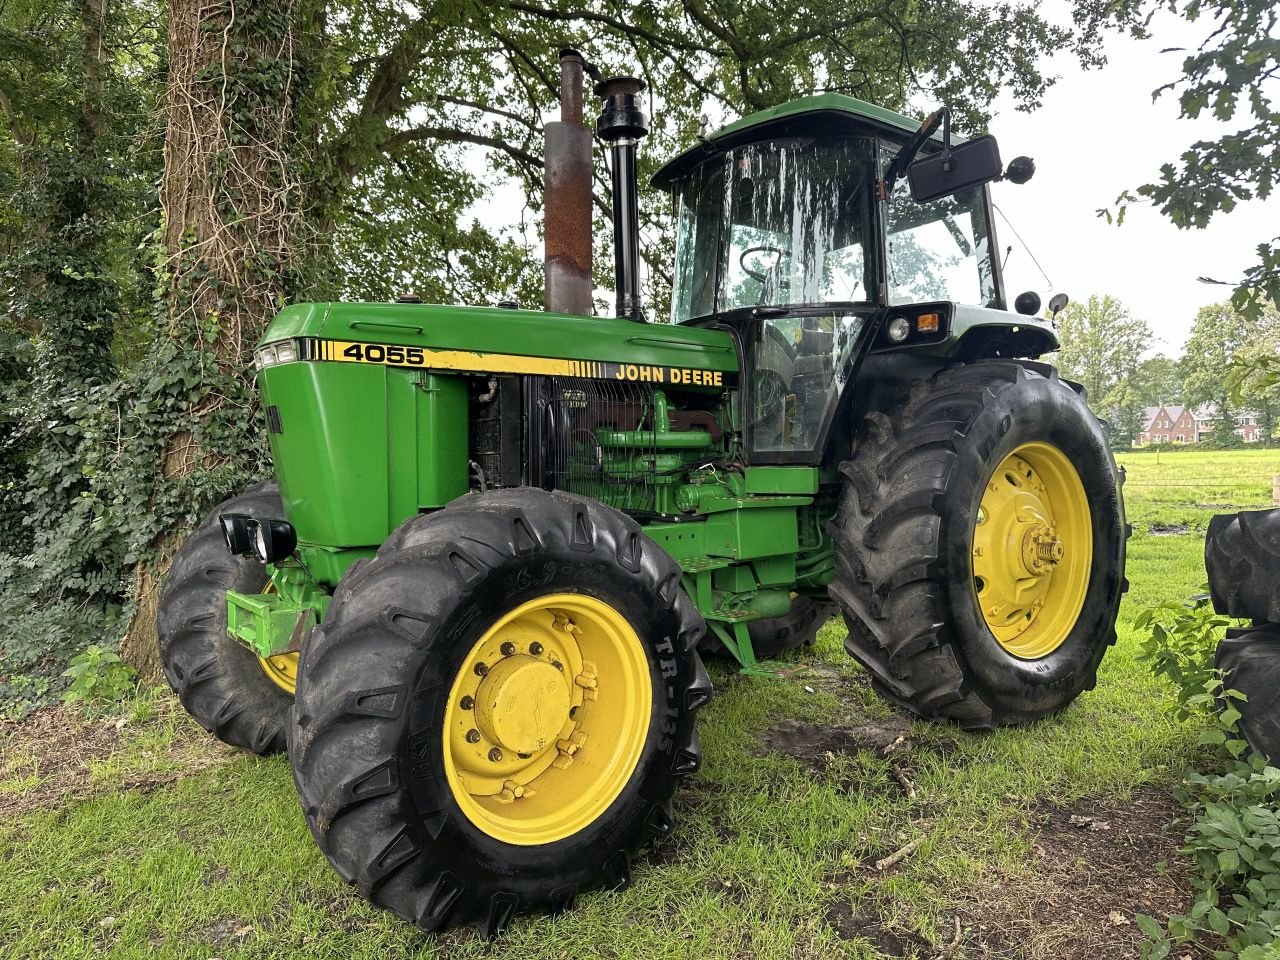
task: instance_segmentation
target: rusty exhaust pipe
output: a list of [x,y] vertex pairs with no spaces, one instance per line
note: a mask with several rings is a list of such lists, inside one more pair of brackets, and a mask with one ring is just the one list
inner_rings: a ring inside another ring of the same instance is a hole
[[544,239],[545,307],[547,311],[590,316],[592,312],[592,131],[583,124],[583,91],[584,59],[576,50],[566,49],[560,52],[561,81],[560,120],[545,124]]

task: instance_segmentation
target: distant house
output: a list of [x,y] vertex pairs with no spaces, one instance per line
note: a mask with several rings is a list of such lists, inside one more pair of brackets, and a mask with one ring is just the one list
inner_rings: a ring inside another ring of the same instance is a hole
[[[1134,446],[1142,446],[1153,444],[1192,444],[1202,442],[1212,432],[1217,415],[1217,404],[1210,403],[1194,408],[1171,405],[1162,405],[1144,408],[1144,426],[1135,439]],[[1234,432],[1247,443],[1257,442],[1261,437],[1258,415],[1252,411],[1243,411],[1236,415]]]

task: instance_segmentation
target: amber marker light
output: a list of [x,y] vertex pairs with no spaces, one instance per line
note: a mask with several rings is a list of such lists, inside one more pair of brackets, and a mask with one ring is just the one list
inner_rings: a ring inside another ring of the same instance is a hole
[[918,316],[916,325],[918,333],[927,333],[938,332],[940,325],[940,315],[937,313],[926,313]]

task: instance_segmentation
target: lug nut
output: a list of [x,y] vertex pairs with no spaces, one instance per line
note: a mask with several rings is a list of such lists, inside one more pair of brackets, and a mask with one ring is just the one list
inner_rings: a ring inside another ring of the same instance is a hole
[[488,759],[492,762],[498,762],[502,760],[502,753],[500,749],[495,747],[488,752]]
[[463,710],[471,710],[474,708],[475,704],[474,698],[470,696],[465,696],[460,700],[460,705]]
[[542,654],[544,648],[542,644],[535,641],[530,646],[529,650],[531,655],[538,656]]
[[482,677],[488,673],[489,669],[485,663],[481,662],[475,665],[474,670],[475,674]]
[[564,668],[562,663],[557,660],[552,660],[552,666],[556,669],[562,671]]
[[466,732],[465,739],[470,743],[476,743],[481,739],[481,735],[477,729],[471,729]]
[[515,654],[516,648],[514,644],[508,641],[501,644],[500,651],[503,656],[511,656]]

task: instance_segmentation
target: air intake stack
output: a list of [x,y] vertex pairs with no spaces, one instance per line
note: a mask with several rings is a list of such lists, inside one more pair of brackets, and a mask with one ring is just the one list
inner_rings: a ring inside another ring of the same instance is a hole
[[642,110],[639,95],[645,86],[640,80],[629,77],[614,77],[596,85],[595,92],[602,100],[602,110],[596,125],[598,136],[611,146],[615,265],[617,316],[643,323],[639,283],[639,239],[637,177],[637,145],[648,129],[648,118]]

